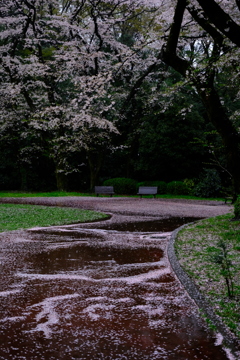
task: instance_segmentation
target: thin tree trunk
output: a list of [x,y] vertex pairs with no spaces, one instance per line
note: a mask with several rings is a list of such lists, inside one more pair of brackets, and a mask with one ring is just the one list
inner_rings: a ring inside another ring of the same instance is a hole
[[90,190],[93,191],[94,187],[97,183],[98,177],[99,172],[101,168],[104,156],[103,153],[90,153],[90,151],[87,155],[88,162],[89,166],[90,174]]
[[23,166],[22,165],[20,169],[21,179],[21,190],[25,191],[28,190],[27,179],[27,171],[25,167]]
[[68,180],[67,175],[63,172],[61,171],[61,167],[59,164],[56,166],[55,173],[57,189],[60,191],[67,191],[68,187]]

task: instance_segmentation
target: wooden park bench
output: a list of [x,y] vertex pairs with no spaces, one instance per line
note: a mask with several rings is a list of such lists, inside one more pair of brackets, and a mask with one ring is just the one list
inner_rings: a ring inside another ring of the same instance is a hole
[[95,186],[95,193],[98,197],[100,195],[98,194],[110,195],[111,197],[115,194],[113,186]]
[[226,205],[228,201],[229,202],[232,204],[234,203],[234,197],[230,195],[227,195],[223,198],[225,199],[225,203]]
[[221,193],[224,199],[225,204],[227,204],[229,201],[232,205],[234,202],[234,198],[235,198],[234,194],[235,195],[232,189],[233,188],[228,187],[230,188],[223,188],[223,191]]
[[152,186],[140,186],[138,190],[138,193],[137,194],[142,198],[143,195],[153,195],[155,199],[157,194],[158,189],[157,185],[156,187]]

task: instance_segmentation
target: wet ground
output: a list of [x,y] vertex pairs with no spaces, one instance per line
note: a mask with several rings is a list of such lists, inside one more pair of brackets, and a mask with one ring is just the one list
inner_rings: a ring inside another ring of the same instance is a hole
[[111,220],[97,223],[38,229],[0,234],[0,356],[0,360],[69,360],[73,359],[106,360],[199,360],[215,358],[219,360],[234,359],[229,351],[221,346],[221,334],[215,334],[208,329],[195,304],[190,298],[171,269],[166,253],[170,232],[184,223],[194,221],[192,217],[174,217],[170,219],[135,216],[114,215]]

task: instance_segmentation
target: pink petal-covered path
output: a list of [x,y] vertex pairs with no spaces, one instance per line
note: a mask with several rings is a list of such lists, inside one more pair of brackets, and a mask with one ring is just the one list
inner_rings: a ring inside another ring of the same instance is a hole
[[[177,210],[174,214],[174,222],[168,219],[167,214],[157,213],[157,201],[141,199],[134,215],[134,206],[128,205],[128,213],[119,210],[119,215],[115,207],[118,200],[112,202],[113,214],[112,218],[103,222],[11,232],[0,234],[0,360],[7,360],[58,360],[83,359],[96,360],[100,359],[109,360],[125,359],[178,360],[206,359],[231,360],[236,358],[222,344],[222,335],[209,330],[200,314],[196,305],[189,296],[172,270],[167,255],[167,247],[171,231],[182,223],[190,221],[190,213],[185,213],[186,219],[177,219]],[[111,200],[103,201],[104,207],[98,204],[99,210],[110,212]],[[209,215],[211,205],[206,205],[205,212],[203,206],[201,218]],[[229,212],[229,207],[220,206],[215,212]],[[152,206],[152,211],[145,211]]]

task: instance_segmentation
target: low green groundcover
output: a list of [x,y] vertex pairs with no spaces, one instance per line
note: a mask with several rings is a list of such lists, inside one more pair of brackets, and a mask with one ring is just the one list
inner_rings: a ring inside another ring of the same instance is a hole
[[206,296],[216,312],[222,319],[232,332],[240,338],[240,221],[232,221],[233,215],[232,213],[215,217],[199,221],[182,229],[178,234],[175,244],[175,248],[180,264],[197,285],[202,293]]
[[24,229],[33,227],[38,226],[42,226],[61,225],[74,223],[87,222],[101,220],[108,217],[106,214],[98,212],[87,210],[83,210],[64,207],[51,207],[34,205],[16,204],[0,204],[0,232],[20,229]]

